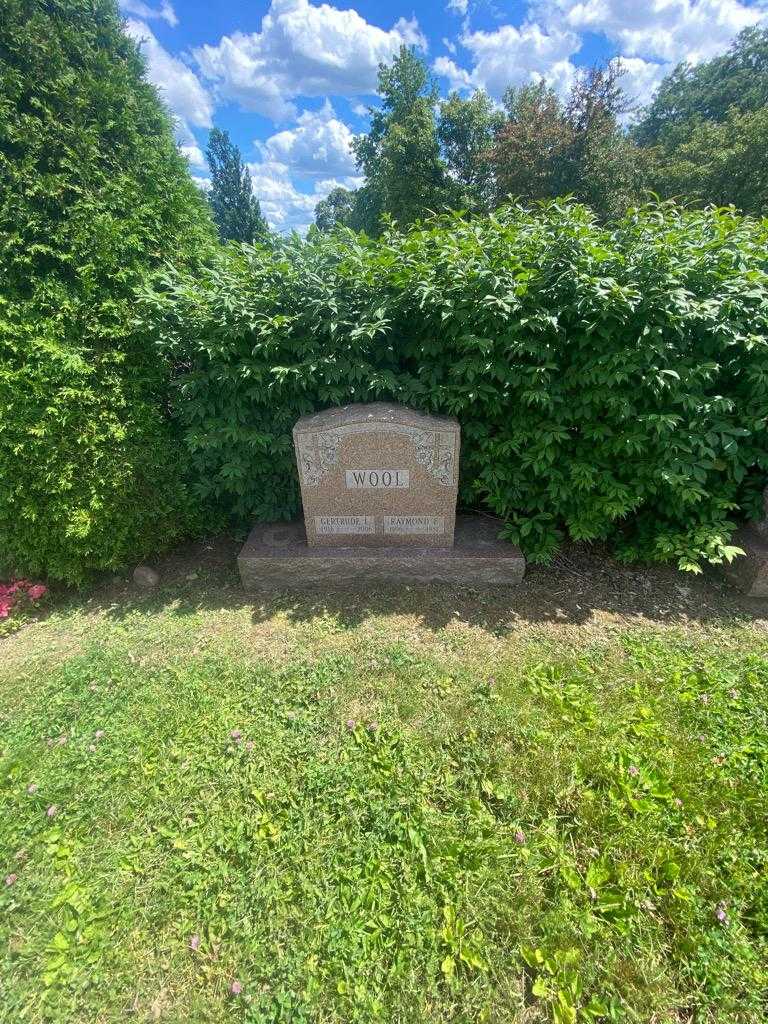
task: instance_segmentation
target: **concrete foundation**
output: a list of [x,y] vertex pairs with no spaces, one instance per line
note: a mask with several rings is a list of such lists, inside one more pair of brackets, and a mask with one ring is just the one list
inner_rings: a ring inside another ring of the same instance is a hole
[[309,548],[303,523],[260,523],[252,531],[238,558],[238,567],[244,588],[249,591],[357,588],[365,588],[374,583],[399,584],[429,584],[440,583],[473,586],[510,586],[521,582],[525,571],[525,560],[519,548],[497,538],[501,523],[482,516],[458,516],[456,520],[454,546],[449,548],[402,546],[370,548],[343,546]]

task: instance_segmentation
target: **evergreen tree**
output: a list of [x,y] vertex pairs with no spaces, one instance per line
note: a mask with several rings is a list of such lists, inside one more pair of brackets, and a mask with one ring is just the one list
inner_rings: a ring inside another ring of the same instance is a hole
[[250,172],[243,162],[240,150],[230,139],[228,132],[213,128],[210,134],[206,154],[211,172],[211,186],[208,198],[222,243],[231,240],[249,243],[268,233],[268,226],[262,214],[258,200],[253,196]]
[[174,143],[171,120],[145,76],[144,62],[135,43],[126,36],[114,0],[0,0],[0,571],[41,572],[76,580],[93,568],[119,565],[177,537],[186,522],[180,451],[165,413],[172,372],[136,322],[136,293],[152,272],[170,259],[191,264],[216,239],[210,213]]

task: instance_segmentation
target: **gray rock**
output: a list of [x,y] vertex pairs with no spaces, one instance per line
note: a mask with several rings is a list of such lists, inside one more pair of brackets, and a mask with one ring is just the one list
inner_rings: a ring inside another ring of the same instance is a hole
[[145,565],[138,565],[133,572],[133,579],[136,585],[144,589],[152,589],[158,586],[160,579],[159,573],[150,567]]

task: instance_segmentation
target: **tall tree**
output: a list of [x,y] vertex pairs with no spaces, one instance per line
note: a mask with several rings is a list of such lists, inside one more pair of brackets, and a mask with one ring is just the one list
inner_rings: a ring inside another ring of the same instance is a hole
[[510,195],[528,200],[535,200],[556,196],[558,186],[558,165],[572,140],[572,132],[562,104],[554,90],[541,81],[516,88],[509,88],[503,97],[507,115],[506,122],[499,131],[489,157],[495,178],[497,200],[501,201]]
[[741,33],[726,54],[696,66],[681,63],[662,83],[656,96],[632,131],[648,162],[650,186],[662,197],[676,197],[702,204],[735,205],[745,212],[763,216],[768,212],[768,62],[768,29],[752,28]]
[[504,114],[496,108],[484,90],[478,90],[468,98],[462,98],[455,91],[441,104],[437,126],[437,133],[447,169],[447,177],[453,194],[451,200],[453,205],[472,211],[483,211],[492,208],[495,194],[490,154],[496,136],[504,124]]
[[643,112],[632,132],[636,140],[643,147],[658,144],[673,146],[688,139],[697,126],[705,122],[721,123],[726,120],[732,107],[742,113],[758,111],[768,106],[768,28],[751,28],[743,31],[735,40],[727,53],[695,66],[685,63],[680,64],[662,82],[653,100]]
[[566,100],[562,101],[553,90],[541,82],[507,90],[504,99],[508,119],[497,135],[490,157],[496,178],[498,202],[510,194],[529,200],[572,194],[592,207],[599,216],[606,218],[622,213],[629,204],[640,197],[643,185],[642,163],[636,147],[621,128],[620,119],[628,110],[620,85],[621,65],[614,61],[603,68],[592,68],[578,76]]
[[336,224],[348,224],[354,208],[355,198],[355,192],[342,187],[337,187],[330,192],[327,197],[319,201],[315,207],[315,222],[318,229],[325,232],[332,230]]
[[434,116],[438,93],[426,65],[411,48],[403,46],[391,65],[380,64],[378,76],[378,91],[381,98],[381,108],[371,109],[370,131],[355,140],[354,145],[358,166],[366,179],[365,187],[359,190],[351,220],[352,225],[375,235],[380,229],[379,221],[382,214],[388,214],[403,226],[429,212],[444,208],[446,204],[446,185],[445,166],[441,158]]
[[227,132],[214,127],[209,136],[206,154],[211,173],[211,185],[208,199],[219,231],[220,239],[224,242],[231,240],[249,243],[268,233],[268,226],[262,214],[259,202],[253,195],[251,176],[239,149],[231,140]]

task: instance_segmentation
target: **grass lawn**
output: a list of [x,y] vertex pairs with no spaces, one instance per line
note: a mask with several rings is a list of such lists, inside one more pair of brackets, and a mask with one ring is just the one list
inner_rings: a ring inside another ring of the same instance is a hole
[[145,596],[125,582],[108,582],[83,595],[54,597],[46,615],[0,641],[0,721],[2,732],[1,892],[0,1020],[5,1021],[375,1022],[702,1021],[763,1023],[767,1018],[768,606],[731,596],[714,581],[692,580],[666,570],[611,569],[568,553],[554,570],[534,569],[527,584],[513,594],[443,590],[256,600],[241,594],[230,565],[234,546],[223,543],[163,564],[163,588]]

